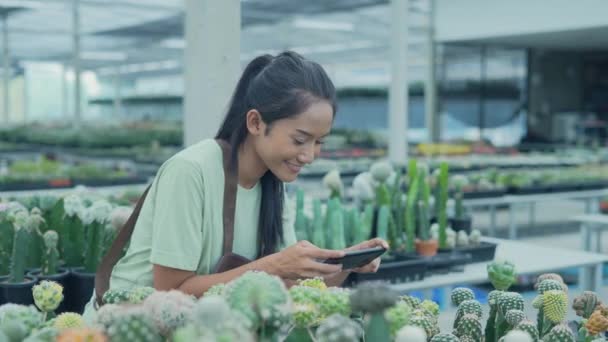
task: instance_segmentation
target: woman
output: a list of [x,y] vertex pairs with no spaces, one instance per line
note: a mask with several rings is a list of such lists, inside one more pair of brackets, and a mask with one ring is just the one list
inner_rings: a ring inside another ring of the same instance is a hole
[[[335,89],[322,67],[292,52],[285,52],[275,57],[268,55],[257,57],[246,67],[233,95],[227,114],[215,139],[204,140],[176,154],[160,168],[144,202],[126,254],[113,269],[109,288],[127,288],[135,286],[152,286],[159,290],[177,289],[198,297],[215,284],[228,282],[249,270],[260,270],[279,276],[288,284],[300,278],[323,277],[329,285],[339,286],[351,270],[342,270],[340,265],[328,265],[318,260],[342,257],[345,251],[321,249],[305,241],[296,242],[293,224],[293,212],[284,206],[283,182],[294,181],[302,167],[312,162],[319,153],[323,138],[329,134],[335,114]],[[214,269],[223,253],[222,201],[226,176],[223,166],[222,140],[230,148],[228,156],[237,181],[233,247],[234,252],[253,261],[238,267],[215,273]],[[388,245],[380,239],[374,239],[349,248],[351,250]],[[381,263],[378,259],[354,271],[359,272],[375,272]],[[92,311],[90,303],[86,311]]]

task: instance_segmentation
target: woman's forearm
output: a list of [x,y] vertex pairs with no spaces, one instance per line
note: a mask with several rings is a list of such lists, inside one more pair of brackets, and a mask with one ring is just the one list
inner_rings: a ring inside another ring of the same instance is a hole
[[331,286],[338,287],[342,286],[342,285],[348,276],[351,272],[352,271],[346,270],[331,276],[324,277],[325,282],[327,286]]

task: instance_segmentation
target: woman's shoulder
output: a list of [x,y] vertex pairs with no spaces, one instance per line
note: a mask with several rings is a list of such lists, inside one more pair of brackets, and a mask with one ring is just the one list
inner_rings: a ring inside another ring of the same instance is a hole
[[188,163],[194,166],[200,166],[219,161],[221,162],[221,149],[218,144],[214,139],[205,139],[197,143],[187,147],[182,150],[165,162],[166,164],[171,163],[176,163],[181,164]]

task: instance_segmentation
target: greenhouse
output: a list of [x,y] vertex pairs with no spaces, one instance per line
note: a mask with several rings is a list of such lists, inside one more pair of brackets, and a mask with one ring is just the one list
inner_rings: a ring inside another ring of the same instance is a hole
[[118,341],[455,342],[594,342],[608,341],[608,236],[608,166],[608,2],[601,0],[566,1],[397,0],[0,0],[0,342]]

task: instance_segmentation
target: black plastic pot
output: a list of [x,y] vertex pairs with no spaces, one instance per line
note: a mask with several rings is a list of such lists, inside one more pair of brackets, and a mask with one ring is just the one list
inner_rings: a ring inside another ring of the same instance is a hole
[[[1,283],[7,280],[9,276],[7,275],[3,275],[5,276],[0,276],[0,283]],[[2,294],[0,292],[0,305],[2,305],[6,303]]]
[[463,230],[468,234],[472,233],[471,232],[472,226],[472,217],[468,216],[469,217],[459,218],[449,218],[449,221],[452,229],[456,232]]
[[351,273],[346,280],[344,286],[354,286],[359,283],[366,281],[375,281],[380,280],[392,283],[412,282],[424,279],[425,274],[427,270],[427,261],[419,257],[411,257],[405,260],[405,256],[400,256],[401,261],[383,262],[381,263],[380,267],[376,273]]
[[67,305],[66,296],[69,296],[69,293],[65,292],[69,289],[67,289],[70,272],[68,268],[59,268],[59,273],[52,275],[40,275],[41,271],[40,269],[29,272],[27,274],[28,277],[36,277],[40,281],[47,280],[56,282],[63,287],[63,291],[64,299],[59,306],[54,312],[58,314],[69,311],[67,311]]
[[34,303],[32,292],[32,287],[37,283],[37,279],[35,277],[31,278],[25,278],[25,282],[19,283],[7,283],[8,279],[4,280],[0,283],[0,301],[3,301],[5,303],[10,303],[26,305],[33,305]]
[[94,291],[94,287],[95,273],[91,273],[85,272],[83,267],[78,267],[76,268],[71,268],[68,279],[67,288],[67,295],[65,299],[66,305],[66,310],[82,314],[86,305],[89,301]]

